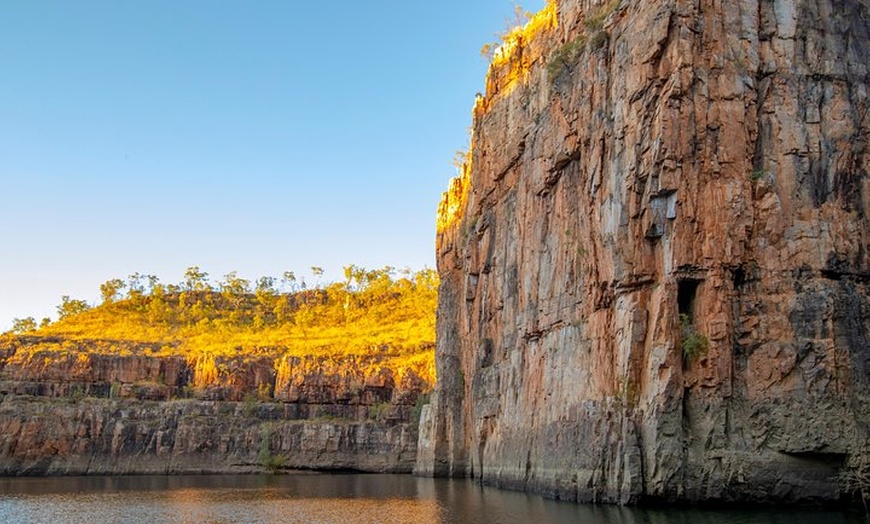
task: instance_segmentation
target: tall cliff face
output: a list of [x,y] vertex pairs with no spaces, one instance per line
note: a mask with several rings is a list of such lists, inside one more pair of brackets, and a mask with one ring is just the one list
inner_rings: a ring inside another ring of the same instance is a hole
[[421,421],[417,473],[472,476],[488,483],[585,501],[694,500],[788,501],[838,498],[837,472],[866,462],[870,448],[870,223],[868,59],[870,55],[870,4],[865,0],[663,0],[627,1],[561,0],[538,18],[533,30],[516,33],[492,63],[485,95],[476,102],[470,160],[441,203],[437,243],[440,284],[436,392]]

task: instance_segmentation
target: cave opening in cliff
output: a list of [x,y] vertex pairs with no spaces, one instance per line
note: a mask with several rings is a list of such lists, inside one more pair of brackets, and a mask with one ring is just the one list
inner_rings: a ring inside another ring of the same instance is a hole
[[685,315],[688,319],[693,320],[694,317],[693,312],[698,289],[701,281],[693,278],[683,278],[678,281],[678,291],[677,296],[678,308],[678,312],[681,318]]

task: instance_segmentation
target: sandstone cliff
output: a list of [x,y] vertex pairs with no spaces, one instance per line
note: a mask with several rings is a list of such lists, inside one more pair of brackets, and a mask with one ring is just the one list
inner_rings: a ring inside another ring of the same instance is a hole
[[630,503],[645,500],[793,501],[832,500],[842,496],[835,475],[870,461],[870,282],[868,65],[870,57],[870,4],[865,0],[663,0],[629,1],[561,0],[513,35],[493,61],[485,95],[476,100],[470,160],[441,203],[437,244],[440,277],[436,393],[421,420],[418,473],[474,477],[491,484],[535,491],[570,500]]
[[0,475],[160,474],[256,472],[290,469],[386,472],[409,472],[414,461],[416,449],[416,432],[410,423],[393,420],[352,420],[324,416],[316,419],[296,419],[290,405],[266,403],[258,404],[180,400],[167,402],[105,399],[51,400],[29,397],[9,397],[0,403]]
[[108,341],[67,341],[35,336],[7,338],[0,342],[0,475],[244,472],[280,469],[344,470],[410,472],[416,456],[418,399],[430,386],[411,370],[400,373],[375,356],[336,359],[325,357],[247,358],[185,358],[150,355],[151,348],[114,341],[121,356],[88,352]]

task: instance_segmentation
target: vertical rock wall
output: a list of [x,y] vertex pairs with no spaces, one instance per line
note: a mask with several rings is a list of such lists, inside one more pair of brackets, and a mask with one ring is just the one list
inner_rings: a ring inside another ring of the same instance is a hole
[[520,35],[492,64],[485,95],[475,104],[473,145],[468,164],[442,202],[437,243],[441,287],[438,312],[437,389],[421,423],[417,473],[475,477],[487,483],[575,500],[625,503],[646,500],[794,501],[840,497],[836,474],[870,459],[870,267],[867,214],[870,210],[868,74],[870,63],[870,4],[865,0],[657,0],[612,2],[560,0],[552,21]]

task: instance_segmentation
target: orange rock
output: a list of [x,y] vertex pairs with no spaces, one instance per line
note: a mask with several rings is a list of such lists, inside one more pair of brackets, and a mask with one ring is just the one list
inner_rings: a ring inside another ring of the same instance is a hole
[[440,276],[436,393],[421,422],[417,471],[423,474],[471,476],[490,484],[537,491],[571,500],[627,503],[642,500],[796,501],[840,498],[835,475],[870,454],[870,227],[868,58],[870,54],[869,7],[859,0],[810,2],[741,0],[733,2],[559,0],[558,23],[522,43],[523,78],[499,63],[489,73],[486,97],[475,102],[470,170],[446,197],[436,239]]

